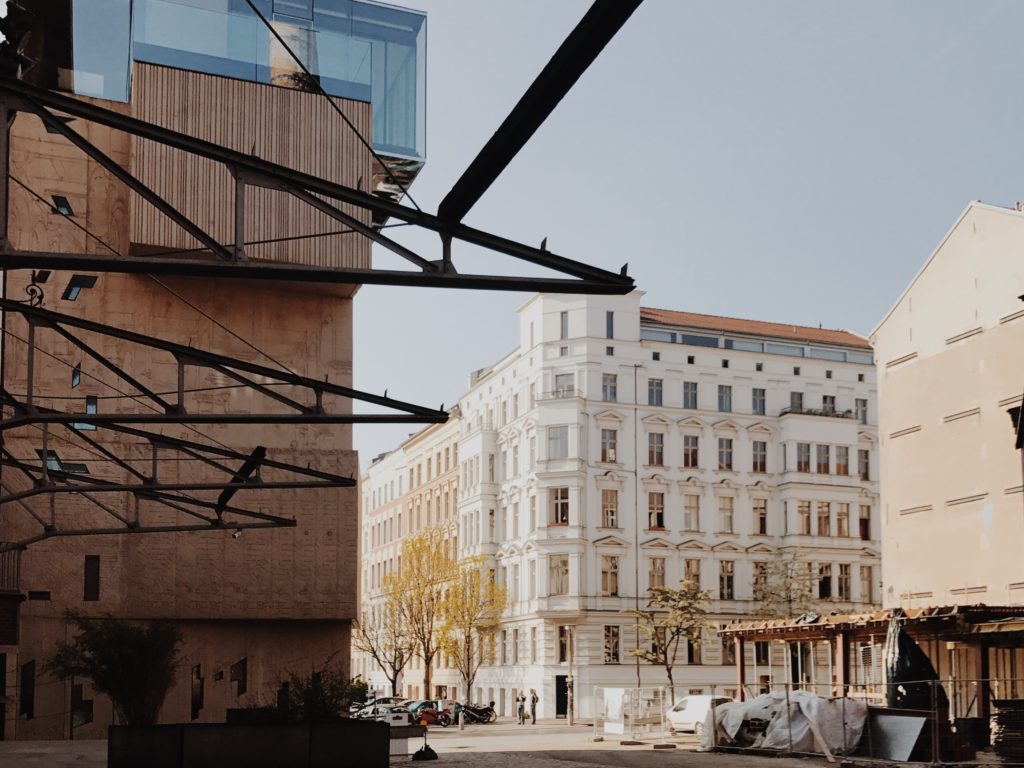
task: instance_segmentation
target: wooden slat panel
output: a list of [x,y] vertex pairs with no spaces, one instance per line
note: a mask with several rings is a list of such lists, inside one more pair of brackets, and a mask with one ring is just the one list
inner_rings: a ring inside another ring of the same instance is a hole
[[[139,118],[352,187],[361,179],[370,184],[372,156],[321,95],[147,64],[135,63],[132,109]],[[136,138],[132,150],[132,172],[223,244],[234,241],[234,181],[221,164]],[[246,241],[261,240],[342,230],[343,225],[283,193],[249,187],[246,198]],[[249,257],[316,266],[368,268],[370,264],[370,243],[360,236],[351,234],[248,247]],[[199,243],[134,194],[131,201],[131,242],[137,246],[165,249],[189,249],[199,247]],[[371,108],[368,103],[341,99],[334,100],[365,137],[371,136]],[[348,213],[369,224],[369,213],[343,205]]]

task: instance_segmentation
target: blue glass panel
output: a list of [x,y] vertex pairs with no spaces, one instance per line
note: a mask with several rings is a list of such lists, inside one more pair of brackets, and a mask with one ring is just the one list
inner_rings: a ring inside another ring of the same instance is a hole
[[709,347],[719,347],[719,342],[717,337],[709,337],[691,334],[680,333],[678,336],[678,342],[682,344]]
[[750,341],[739,339],[727,339],[725,341],[725,348],[746,351],[759,352],[763,352],[763,343]]
[[131,76],[131,45],[132,11],[130,0],[74,0],[72,8],[73,28],[72,46],[73,54],[73,71],[71,87],[76,94],[123,102],[128,102]]
[[846,355],[844,351],[811,347],[809,351],[809,357],[814,358],[836,361],[846,361]]
[[805,353],[804,348],[800,346],[775,343],[766,343],[765,348],[765,352],[772,354],[804,357]]

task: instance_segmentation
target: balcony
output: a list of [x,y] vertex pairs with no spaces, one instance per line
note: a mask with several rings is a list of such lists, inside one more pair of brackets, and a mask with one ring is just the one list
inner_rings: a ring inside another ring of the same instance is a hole
[[789,415],[804,415],[845,419],[856,420],[856,413],[852,410],[848,410],[842,411],[830,409],[816,409],[797,407],[785,407],[779,413],[780,418]]
[[559,388],[553,391],[540,393],[537,397],[537,401],[546,401],[564,399],[581,398],[583,394],[581,390],[570,388]]

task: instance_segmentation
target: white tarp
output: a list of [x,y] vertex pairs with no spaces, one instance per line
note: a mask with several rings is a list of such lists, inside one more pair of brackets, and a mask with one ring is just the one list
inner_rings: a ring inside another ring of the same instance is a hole
[[728,745],[733,744],[744,722],[753,719],[769,721],[763,734],[740,746],[830,755],[835,754],[848,754],[856,749],[864,729],[867,715],[867,705],[862,701],[846,698],[824,698],[806,691],[792,691],[787,698],[786,692],[775,692],[759,696],[752,700],[721,705],[709,713],[701,738],[701,749],[710,749],[716,744]]

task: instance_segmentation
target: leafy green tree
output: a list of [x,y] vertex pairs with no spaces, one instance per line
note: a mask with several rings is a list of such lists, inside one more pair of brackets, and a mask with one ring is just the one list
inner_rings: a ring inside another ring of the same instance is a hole
[[671,701],[675,701],[673,670],[677,660],[681,642],[700,643],[704,633],[709,627],[706,617],[709,600],[709,593],[692,580],[682,580],[676,589],[664,586],[650,587],[647,608],[628,612],[636,621],[635,625],[646,639],[646,643],[632,651],[633,655],[654,664],[660,664],[665,668],[670,690]]
[[97,618],[87,618],[73,611],[64,615],[77,632],[70,643],[60,643],[45,668],[63,681],[73,676],[88,678],[96,691],[111,697],[118,720],[129,726],[146,726],[156,723],[163,702],[174,683],[182,637],[177,627],[168,621],[131,622],[108,615]]

